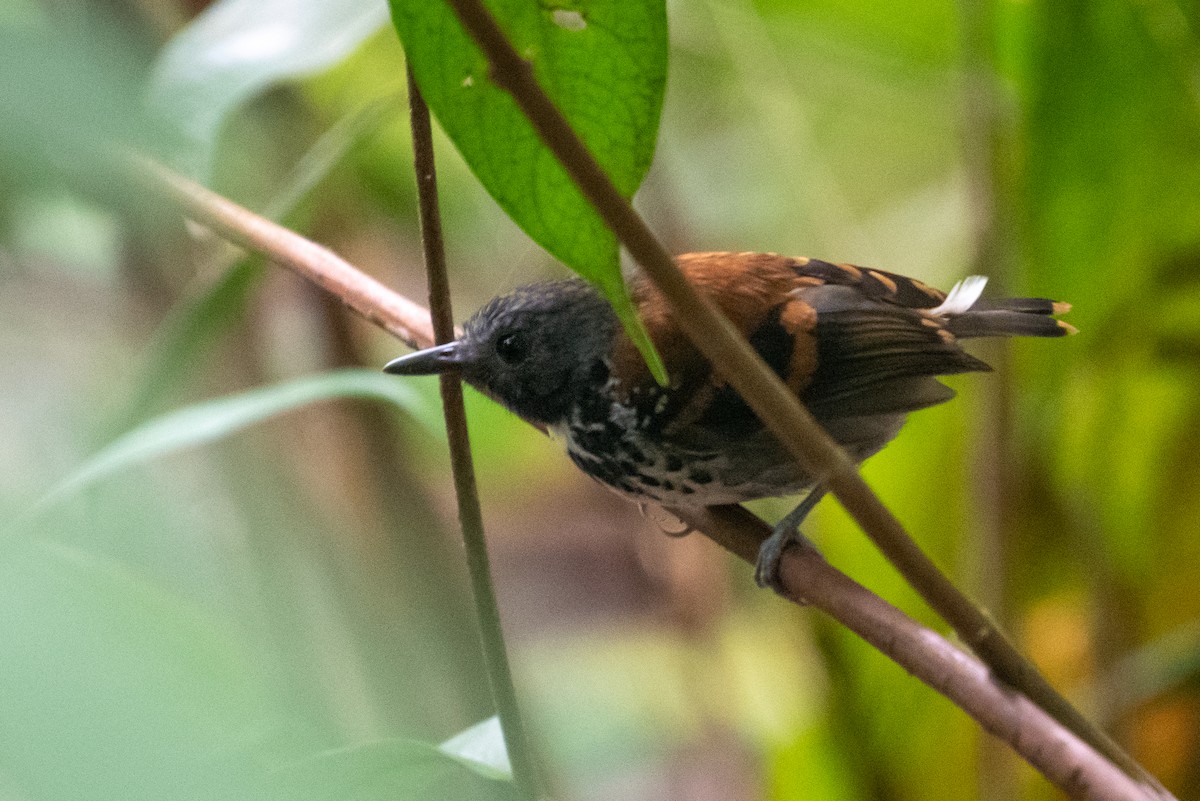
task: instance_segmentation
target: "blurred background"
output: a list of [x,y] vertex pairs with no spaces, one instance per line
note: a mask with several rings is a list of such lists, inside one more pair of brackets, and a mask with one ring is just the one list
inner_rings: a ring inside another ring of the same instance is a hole
[[[0,799],[467,798],[496,787],[458,787],[386,759],[388,742],[440,742],[492,714],[469,603],[434,381],[411,379],[398,403],[343,399],[374,370],[406,349],[284,270],[236,253],[114,178],[111,154],[80,147],[113,132],[175,154],[214,188],[328,246],[398,290],[424,303],[402,53],[381,3],[166,0],[0,1],[0,521]],[[673,250],[767,250],[877,266],[945,287],[972,271],[991,276],[990,290],[1070,300],[1079,337],[978,347],[998,372],[951,379],[959,400],[915,415],[899,439],[865,467],[869,481],[939,563],[1001,620],[1052,681],[1184,799],[1200,799],[1200,186],[1200,7],[1175,0],[677,0],[670,3],[670,76],[656,162],[636,202]],[[581,476],[550,441],[482,398],[470,397],[472,434],[499,599],[518,687],[557,796],[566,799],[1050,799],[1057,793],[942,698],[827,619],[755,590],[749,570],[702,537],[666,538],[661,522]],[[444,139],[438,139],[443,210],[459,319],[500,290],[565,272],[505,219]],[[938,624],[830,500],[807,525],[831,562],[923,621]],[[129,430],[184,409],[159,427],[151,446],[106,469],[95,457]],[[147,83],[153,106],[190,121],[185,131],[154,124],[142,111]],[[768,517],[790,509],[787,501],[757,506]]]

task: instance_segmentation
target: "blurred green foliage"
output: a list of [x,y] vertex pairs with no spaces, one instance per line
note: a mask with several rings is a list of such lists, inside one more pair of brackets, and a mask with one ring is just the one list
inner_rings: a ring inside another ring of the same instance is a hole
[[[398,347],[287,273],[242,259],[115,177],[108,140],[211,166],[214,187],[303,231],[413,297],[423,297],[401,49],[393,30],[326,20],[341,3],[214,4],[221,13],[270,13],[237,28],[244,62],[220,61],[221,27],[191,21],[204,2],[0,3],[0,521],[0,799],[503,797],[506,785],[471,746],[433,746],[492,714],[465,591],[431,381],[395,385],[402,405],[360,399],[388,385],[342,367],[379,367]],[[976,1],[688,0],[670,4],[670,69],[656,158],[636,203],[675,250],[766,249],[882,266],[945,285],[968,271],[986,271],[1000,289],[1071,300],[1079,337],[980,351],[999,373],[955,380],[959,400],[916,415],[899,439],[865,468],[868,478],[938,561],[996,612],[1055,683],[1113,731],[1182,798],[1200,797],[1200,238],[1200,11],[1174,0]],[[958,710],[833,624],[753,591],[747,572],[697,537],[669,541],[629,506],[578,476],[554,445],[485,400],[471,395],[472,429],[506,629],[531,723],[562,798],[1031,799],[1055,797],[1043,781],[992,745]],[[514,284],[562,273],[488,198],[447,139],[438,138],[445,224],[459,312]],[[831,502],[810,524],[829,560],[925,621],[929,614]],[[37,506],[135,430],[158,432],[157,451]],[[187,127],[186,94],[161,93],[167,69],[211,93],[203,129]],[[251,419],[315,397],[332,398],[245,429]],[[344,6],[383,25],[383,3]]]

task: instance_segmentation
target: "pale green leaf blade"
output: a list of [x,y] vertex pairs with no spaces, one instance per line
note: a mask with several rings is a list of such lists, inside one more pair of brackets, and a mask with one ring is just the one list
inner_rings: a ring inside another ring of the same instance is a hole
[[43,498],[38,507],[43,507],[121,470],[229,436],[247,427],[313,402],[335,398],[357,398],[381,400],[413,412],[420,419],[421,396],[403,382],[373,370],[347,369],[294,380],[290,382],[196,404],[155,418],[120,437],[103,449]]
[[268,87],[285,80],[315,73],[344,59],[387,20],[387,6],[380,0],[221,0],[207,8],[165,46],[155,66],[150,92],[150,104],[179,127],[186,143],[177,157],[178,166],[203,179],[209,172],[218,135],[228,115],[243,102]]
[[479,800],[498,801],[517,798],[509,777],[491,766],[446,752],[445,748],[417,740],[396,738],[327,751],[288,765],[282,772],[288,783],[321,797],[357,799],[361,801],[421,801],[428,798],[453,798],[465,801]]
[[111,21],[80,9],[63,7],[61,14],[41,16],[30,12],[28,19],[17,18],[0,21],[0,182],[9,198],[24,185],[43,187],[66,178],[70,183],[101,187],[108,192],[114,191],[112,152],[121,145],[153,150],[162,142],[161,133],[141,107],[143,76],[131,52],[130,36]]
[[105,801],[187,797],[201,801],[235,798],[280,799],[264,766],[273,756],[272,741],[281,709],[245,641],[192,605],[116,562],[54,543],[5,540],[0,565],[0,636],[7,645],[0,654],[0,739],[3,743],[4,798],[83,799]]

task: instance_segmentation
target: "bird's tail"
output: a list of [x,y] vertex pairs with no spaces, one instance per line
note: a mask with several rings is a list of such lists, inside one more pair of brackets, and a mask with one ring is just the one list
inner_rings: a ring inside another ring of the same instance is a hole
[[979,299],[986,279],[973,275],[955,285],[942,304],[930,310],[931,314],[942,317],[946,320],[946,328],[958,338],[1001,336],[1057,337],[1077,333],[1077,328],[1055,317],[1071,310],[1070,304],[1041,298],[1012,298],[993,300]]

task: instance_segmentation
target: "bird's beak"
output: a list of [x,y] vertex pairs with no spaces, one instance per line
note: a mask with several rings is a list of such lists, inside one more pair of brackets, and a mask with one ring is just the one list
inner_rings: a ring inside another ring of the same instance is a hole
[[392,360],[384,366],[384,372],[397,375],[423,375],[443,373],[460,366],[463,361],[462,349],[456,340],[445,344],[415,352]]

